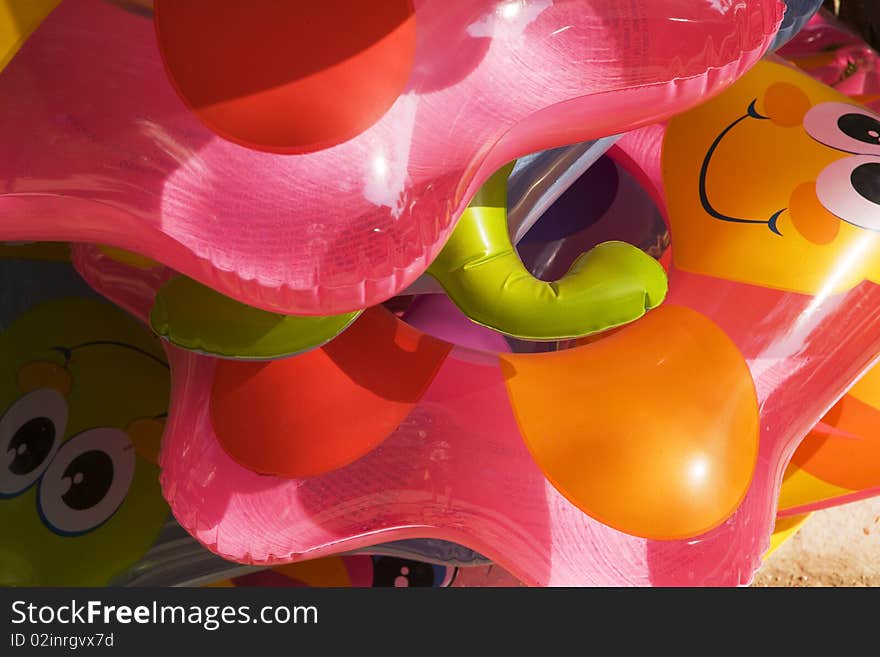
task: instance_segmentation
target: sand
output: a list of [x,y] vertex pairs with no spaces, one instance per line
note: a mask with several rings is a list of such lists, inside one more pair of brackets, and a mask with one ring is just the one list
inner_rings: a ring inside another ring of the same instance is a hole
[[849,587],[880,586],[880,497],[817,512],[809,518],[800,531],[768,558],[756,576],[753,586],[764,587],[783,587],[840,586]]

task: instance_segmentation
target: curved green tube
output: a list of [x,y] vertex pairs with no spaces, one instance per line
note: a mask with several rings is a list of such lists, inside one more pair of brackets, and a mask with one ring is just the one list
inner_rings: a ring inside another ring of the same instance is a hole
[[189,278],[181,276],[168,281],[158,292],[150,317],[150,323],[154,331],[178,347],[219,357],[255,360],[280,358],[297,354],[321,346],[336,337],[352,323],[362,311],[330,316],[297,316],[277,314],[243,304]]
[[588,335],[631,322],[662,302],[667,292],[667,278],[661,264],[637,248],[624,242],[605,242],[579,257],[565,275],[557,281],[547,282],[534,277],[524,266],[509,238],[506,205],[506,183],[512,164],[495,173],[481,188],[463,214],[448,242],[428,270],[458,307],[473,321],[516,338],[532,340],[557,340]]

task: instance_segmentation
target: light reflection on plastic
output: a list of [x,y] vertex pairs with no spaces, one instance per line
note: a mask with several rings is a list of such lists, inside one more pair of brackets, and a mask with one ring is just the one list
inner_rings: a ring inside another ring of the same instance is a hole
[[515,0],[501,5],[500,12],[501,16],[507,20],[513,20],[520,13],[522,6],[519,0]]

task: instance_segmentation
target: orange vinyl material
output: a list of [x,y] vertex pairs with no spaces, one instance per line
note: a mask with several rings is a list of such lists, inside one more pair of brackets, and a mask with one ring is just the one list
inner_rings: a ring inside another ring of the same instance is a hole
[[792,463],[825,482],[852,491],[880,487],[880,367],[875,366],[850,390],[849,394],[840,400],[814,429],[809,433],[793,456]]
[[73,383],[70,373],[65,367],[50,361],[35,361],[22,367],[18,374],[18,385],[21,392],[26,393],[42,388],[54,389],[66,396],[70,393]]
[[[761,62],[722,97],[671,120],[666,131],[663,154],[665,186],[673,238],[673,258],[677,268],[708,276],[821,297],[849,290],[865,280],[880,282],[880,231],[859,227],[860,217],[847,210],[839,219],[819,202],[816,191],[820,174],[831,166],[852,157],[860,142],[840,132],[831,118],[817,121],[829,134],[810,134],[804,118],[828,102],[852,106],[852,100],[831,88],[807,79],[802,72],[771,62]],[[710,219],[696,189],[702,163],[705,167],[705,192],[715,210],[735,221]],[[744,117],[719,135],[719,128],[740,111]],[[718,135],[715,152],[707,159],[706,146],[712,135]],[[842,178],[838,189],[852,188],[848,175]],[[768,120],[747,118],[750,110]],[[729,119],[720,118],[721,111],[728,113]],[[831,147],[820,139],[832,139]],[[680,179],[694,182],[681,185]],[[743,219],[756,224],[739,223]]]
[[343,335],[323,347],[289,359],[251,363],[221,360],[217,362],[211,401],[211,415],[218,439],[230,456],[245,467],[261,473],[292,477],[314,476],[340,468],[369,452],[386,438],[408,414],[433,379],[450,348],[449,344],[423,334],[403,323],[381,308],[368,309]]
[[724,332],[704,316],[683,306],[665,305],[605,339],[567,351],[535,355],[504,354],[501,360],[517,420],[530,451],[549,479],[573,503],[597,519],[626,533],[656,539],[673,539],[698,535],[720,524],[737,508],[747,492],[758,453],[759,415],[752,379],[742,356]]

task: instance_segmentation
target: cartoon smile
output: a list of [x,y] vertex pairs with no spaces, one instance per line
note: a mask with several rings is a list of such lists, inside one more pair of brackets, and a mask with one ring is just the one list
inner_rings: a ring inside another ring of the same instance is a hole
[[706,213],[715,218],[727,222],[751,224],[766,224],[772,232],[781,235],[776,225],[779,217],[787,209],[785,208],[773,213],[768,220],[732,217],[716,210],[709,200],[707,190],[707,178],[709,166],[718,147],[727,135],[740,123],[751,118],[759,120],[768,120],[769,117],[761,115],[756,109],[757,98],[750,103],[746,114],[738,118],[721,132],[710,147],[701,166],[699,183],[700,187],[700,199]]
[[[662,150],[673,242],[673,257],[679,268],[722,278],[806,294],[846,290],[865,280],[880,281],[880,259],[870,254],[880,253],[880,117],[833,90],[788,67],[763,61],[724,94],[670,121]],[[742,228],[747,224],[767,226],[772,236]],[[860,253],[860,258],[844,258],[849,267],[840,268],[841,253]],[[811,262],[810,272],[794,265],[806,259]],[[731,122],[731,108],[747,108]]]
[[[841,134],[860,143],[880,147],[880,119],[854,106],[839,106],[844,104],[829,103],[814,107],[804,118],[808,134],[819,143],[823,143],[839,153],[856,153],[859,149],[853,150],[835,146],[835,138],[822,138],[827,130],[821,121],[827,118],[835,119]],[[739,124],[749,119],[764,121],[771,120],[771,117],[760,114],[756,108],[758,100],[754,99],[749,105],[747,112],[729,125],[720,133],[708,150],[700,170],[700,199],[704,209],[710,216],[723,221],[738,223],[767,225],[774,234],[782,235],[777,226],[777,220],[789,208],[783,208],[773,213],[768,220],[761,219],[734,217],[718,211],[712,204],[708,196],[707,187],[708,170],[714,155],[725,137]],[[852,188],[862,199],[877,206],[880,213],[880,157],[874,161],[858,161],[852,169],[849,177]],[[845,211],[837,218],[868,230],[880,230],[880,222],[870,221],[862,223],[857,219],[849,220]],[[809,126],[815,128],[815,134],[809,130]],[[835,206],[833,201],[827,205]],[[832,208],[825,208],[832,212]]]

